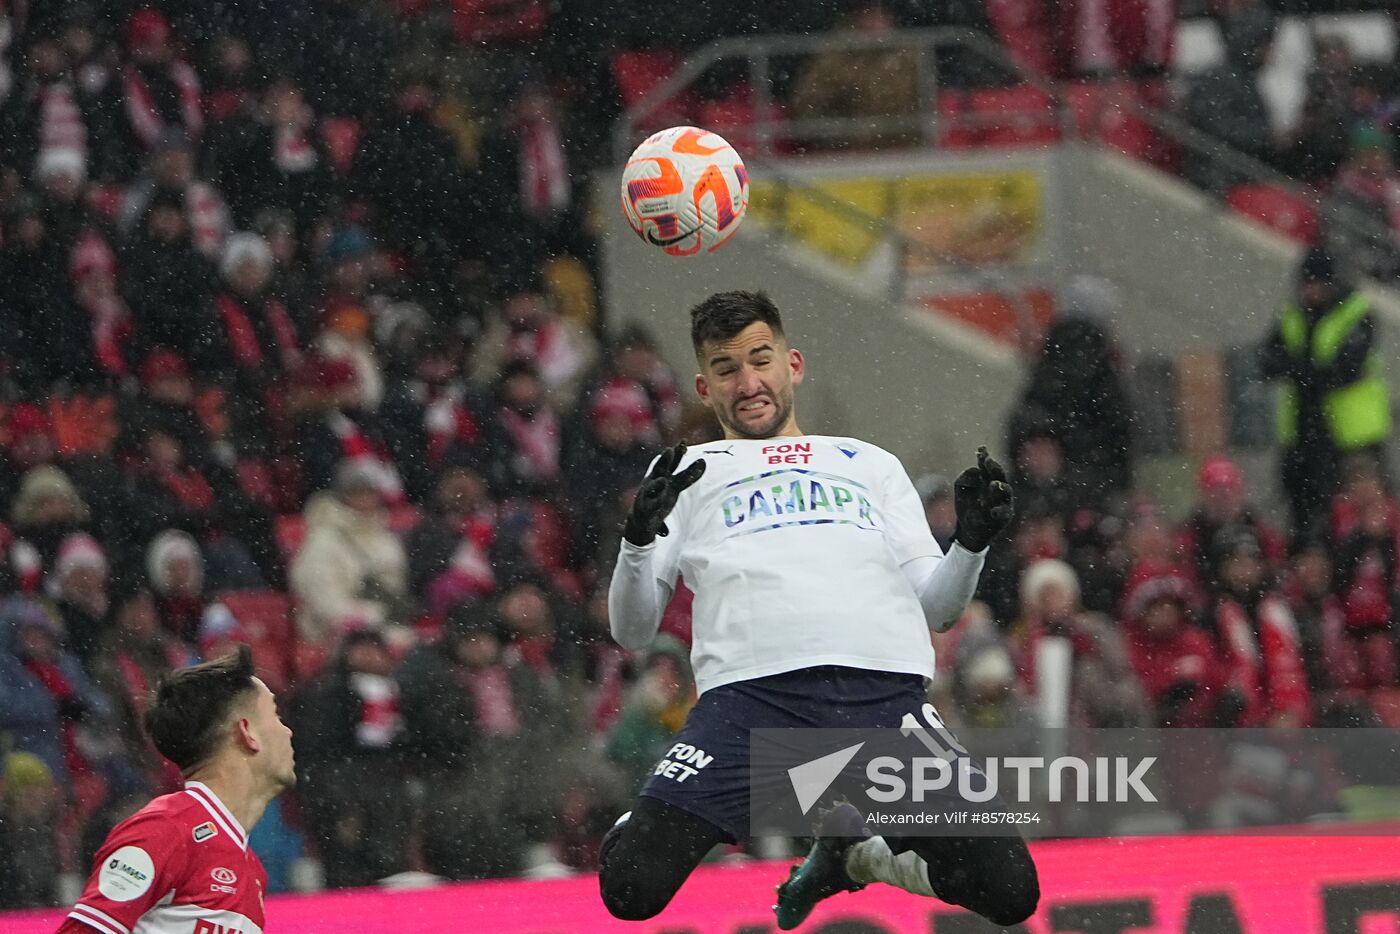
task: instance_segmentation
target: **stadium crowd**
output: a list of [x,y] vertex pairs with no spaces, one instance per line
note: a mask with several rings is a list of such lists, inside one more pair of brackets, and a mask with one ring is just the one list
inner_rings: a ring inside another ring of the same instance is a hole
[[[60,873],[82,872],[108,828],[179,781],[138,729],[148,690],[165,671],[247,640],[295,729],[300,785],[253,833],[276,888],[289,887],[297,857],[314,854],[327,886],[361,885],[414,869],[454,878],[590,868],[598,840],[682,722],[694,694],[687,663],[688,595],[678,593],[654,648],[634,657],[609,640],[605,589],[630,491],[662,443],[717,434],[706,412],[690,409],[647,332],[605,326],[585,179],[602,158],[619,99],[602,52],[651,37],[646,22],[610,23],[587,3],[368,2],[56,3],[6,3],[0,98],[0,399],[4,406],[0,491],[0,762],[0,908],[53,904]],[[1107,332],[1086,293],[1066,300],[1007,435],[1022,510],[965,619],[940,646],[939,705],[956,724],[1035,723],[1037,645],[1067,637],[1074,653],[1072,722],[1100,726],[1368,722],[1367,693],[1394,686],[1398,509],[1375,459],[1352,458],[1326,519],[1302,534],[1274,527],[1250,500],[1241,471],[1223,455],[1200,464],[1196,509],[1178,526],[1133,483],[1132,416]],[[931,526],[946,546],[954,523],[947,480],[919,479]],[[693,44],[712,37],[717,17],[680,32]],[[826,28],[841,19],[825,4],[805,28]],[[752,16],[732,29],[793,29]],[[949,6],[970,21],[983,13],[972,3]]]

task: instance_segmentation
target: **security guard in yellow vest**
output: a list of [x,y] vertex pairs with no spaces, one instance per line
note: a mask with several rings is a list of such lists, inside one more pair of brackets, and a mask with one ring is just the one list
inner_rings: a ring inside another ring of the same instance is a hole
[[1297,533],[1309,529],[1321,518],[1337,489],[1340,456],[1370,449],[1378,454],[1391,429],[1389,395],[1374,348],[1375,322],[1364,297],[1339,280],[1332,258],[1318,247],[1308,252],[1300,269],[1297,302],[1282,309],[1279,322],[1261,349],[1261,368],[1265,377],[1282,379],[1277,419],[1278,439],[1282,447],[1281,474]]

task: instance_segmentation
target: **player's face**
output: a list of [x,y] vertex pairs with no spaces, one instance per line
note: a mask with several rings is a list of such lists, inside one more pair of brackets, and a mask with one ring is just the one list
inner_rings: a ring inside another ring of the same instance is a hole
[[275,696],[261,679],[255,679],[257,694],[252,719],[256,734],[263,745],[262,753],[265,758],[265,769],[270,778],[282,788],[290,787],[296,783],[294,755],[291,729],[282,722],[278,713]]
[[706,343],[702,349],[701,372],[696,379],[697,391],[703,402],[714,411],[728,438],[759,439],[798,434],[794,416],[794,387],[801,382],[805,373],[805,362],[800,352],[790,348],[765,323],[755,322],[727,341]]

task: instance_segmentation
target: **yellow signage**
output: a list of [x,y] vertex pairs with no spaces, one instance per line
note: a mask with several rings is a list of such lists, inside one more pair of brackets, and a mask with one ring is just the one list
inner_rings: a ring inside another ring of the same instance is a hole
[[769,180],[754,180],[749,211],[766,223],[782,226],[791,236],[844,263],[855,266],[867,260],[882,238],[869,217],[893,222],[910,243],[909,271],[929,274],[949,265],[1020,264],[1034,259],[1043,235],[1045,214],[1044,193],[1039,175],[1031,169],[979,173],[927,175],[901,177],[824,178],[805,181],[801,188]]

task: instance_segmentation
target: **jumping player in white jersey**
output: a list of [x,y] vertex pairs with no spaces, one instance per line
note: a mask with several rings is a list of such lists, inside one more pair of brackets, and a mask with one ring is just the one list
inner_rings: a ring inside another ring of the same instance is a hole
[[232,934],[262,934],[267,876],[256,854],[248,847],[247,832],[257,823],[270,801],[296,781],[290,729],[280,721],[272,692],[255,674],[250,648],[242,646],[227,656],[171,673],[160,684],[144,722],[157,749],[180,768],[186,779],[184,790],[156,798],[113,830],[97,853],[92,876],[57,934]]
[[[700,370],[695,388],[724,428],[724,439],[687,451],[681,444],[659,456],[639,491],[628,519],[609,594],[612,635],[622,646],[636,650],[651,643],[679,575],[694,593],[692,658],[700,697],[676,740],[698,753],[657,767],[634,807],[605,837],[600,856],[600,888],[605,905],[616,918],[642,920],[660,913],[710,848],[748,836],[750,729],[896,727],[924,709],[935,663],[928,630],[945,630],[957,620],[974,592],[987,547],[1012,516],[1012,494],[1003,470],[980,448],[978,466],[964,471],[954,484],[959,528],[946,556],[932,537],[914,484],[893,454],[856,439],[803,434],[795,420],[794,389],[806,375],[803,355],[788,345],[778,310],[762,292],[717,293],[692,310],[692,340]],[[967,908],[1000,925],[1018,924],[1033,912],[1039,899],[1038,874],[1021,837],[869,837],[849,804],[828,813],[806,860],[780,885],[776,920],[784,931],[799,925],[822,898],[879,881]]]

